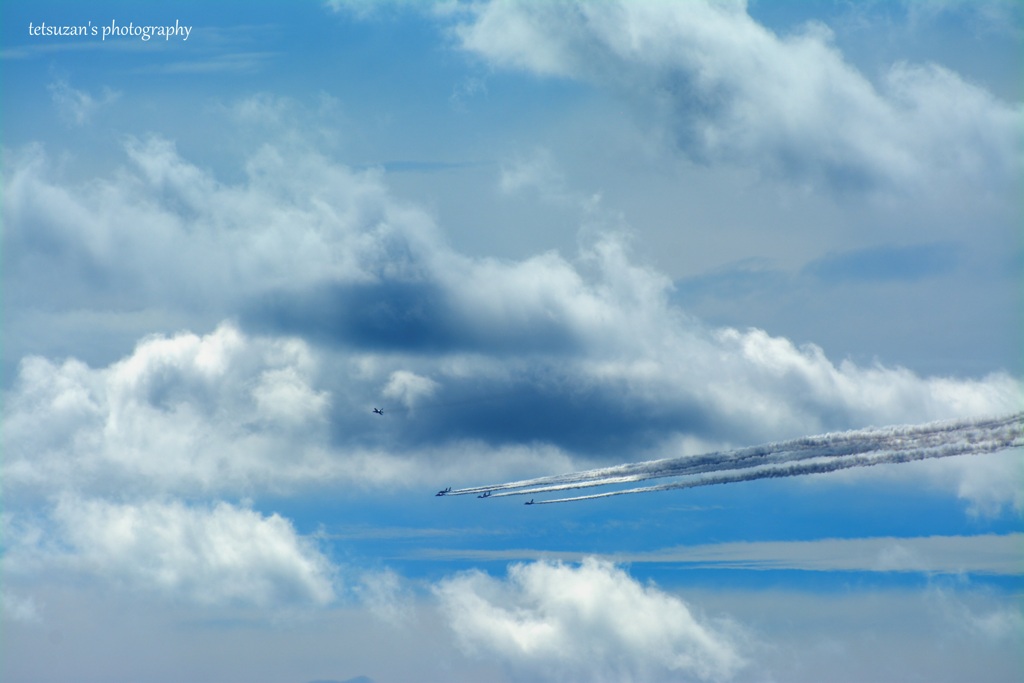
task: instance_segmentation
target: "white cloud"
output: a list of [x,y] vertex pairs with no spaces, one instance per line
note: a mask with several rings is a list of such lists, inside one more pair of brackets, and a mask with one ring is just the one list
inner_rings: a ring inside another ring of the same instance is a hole
[[409,371],[399,370],[392,373],[382,393],[385,397],[398,400],[408,409],[413,409],[417,401],[429,398],[438,388],[437,382]]
[[582,681],[629,681],[662,680],[682,676],[705,680],[728,679],[745,664],[727,624],[696,618],[685,603],[651,585],[643,586],[617,567],[591,558],[577,566],[543,562],[510,566],[507,581],[493,579],[479,572],[468,572],[440,583],[435,591],[448,615],[449,623],[465,646],[480,656],[499,659],[522,675],[530,675],[535,680]]
[[873,467],[871,472],[853,469],[827,475],[835,480],[861,483],[868,480],[897,482],[898,485],[920,487],[924,485],[955,495],[967,504],[967,513],[974,518],[995,518],[1009,510],[1019,515],[1024,511],[1024,494],[1019,486],[1022,454],[1021,449],[1011,449],[1006,451],[979,455],[966,455],[895,466]]
[[90,122],[95,116],[97,112],[111,104],[119,98],[120,94],[108,88],[104,89],[102,97],[98,98],[84,91],[73,88],[65,79],[58,79],[49,84],[48,89],[61,117],[67,122],[76,126],[82,126]]
[[[15,389],[7,397],[4,421],[5,457],[3,468],[8,491],[56,491],[76,489],[146,491],[237,491],[255,485],[266,491],[288,486],[288,480],[314,478],[332,469],[324,453],[328,393],[313,386],[316,364],[306,345],[295,340],[252,340],[226,324],[205,337],[183,333],[170,338],[154,337],[141,341],[132,355],[106,368],[94,369],[72,359],[59,364],[34,356],[23,360]],[[287,453],[288,467],[279,466]]]
[[290,522],[276,514],[268,516],[223,502],[192,507],[178,501],[164,502],[151,501],[135,504],[62,496],[50,514],[46,539],[30,534],[15,539],[14,548],[5,558],[5,570],[15,574],[60,570],[89,574],[108,582],[200,604],[235,604],[265,607],[292,604],[326,605],[335,599],[334,572],[331,563],[310,541],[298,536]]
[[[248,158],[246,183],[224,185],[209,172],[180,158],[172,142],[153,137],[128,140],[125,151],[132,164],[113,177],[76,185],[62,179],[39,147],[26,150],[5,166],[4,240],[20,283],[19,299],[65,305],[80,299],[92,305],[143,306],[160,302],[164,305],[235,313],[239,304],[255,294],[283,287],[301,287],[328,279],[359,283],[404,274],[403,250],[422,251],[418,243],[433,238],[434,226],[426,215],[391,198],[376,172],[357,173],[310,152],[285,153],[267,145]],[[33,265],[46,262],[45,273],[33,273]],[[48,277],[48,286],[35,288],[40,276]]]
[[993,458],[987,459],[987,467],[979,467],[977,463],[962,459],[957,462],[948,464],[947,468],[953,471],[952,475],[958,482],[957,493],[960,498],[970,502],[969,512],[977,516],[996,515],[1008,504],[1019,514],[1024,513],[1024,491],[1020,485],[1023,452],[1019,449],[999,454]]
[[609,87],[640,104],[645,114],[660,111],[660,125],[690,155],[703,160],[751,163],[767,172],[838,189],[892,189],[935,197],[936,182],[952,193],[964,182],[976,191],[1006,187],[1020,170],[1022,158],[1018,125],[1022,111],[937,65],[896,65],[875,84],[845,61],[824,24],[807,24],[800,33],[780,37],[752,20],[741,1],[684,3],[638,2],[574,3],[489,2],[473,5],[468,19],[454,29],[461,47],[496,65],[542,75],[582,79]]

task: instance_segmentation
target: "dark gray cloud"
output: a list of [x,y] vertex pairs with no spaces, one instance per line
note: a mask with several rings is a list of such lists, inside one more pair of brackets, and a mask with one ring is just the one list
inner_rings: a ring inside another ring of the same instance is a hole
[[241,320],[256,330],[298,335],[326,345],[346,346],[365,351],[437,354],[461,352],[508,353],[568,353],[580,347],[572,331],[561,321],[532,316],[512,324],[506,320],[481,321],[474,317],[474,310],[464,310],[444,285],[432,280],[322,284],[301,292],[278,291],[264,295],[246,307]]
[[[526,443],[545,443],[588,457],[613,458],[625,452],[637,452],[655,448],[671,433],[697,434],[712,437],[726,426],[696,402],[673,400],[665,402],[640,395],[632,396],[627,383],[620,381],[596,382],[570,363],[552,360],[532,363],[512,377],[489,381],[485,378],[444,378],[434,393],[411,410],[400,406],[386,408],[385,419],[390,420],[387,441],[394,447],[404,447],[462,439],[478,440],[493,447]],[[347,428],[339,430],[339,439],[351,438]]]

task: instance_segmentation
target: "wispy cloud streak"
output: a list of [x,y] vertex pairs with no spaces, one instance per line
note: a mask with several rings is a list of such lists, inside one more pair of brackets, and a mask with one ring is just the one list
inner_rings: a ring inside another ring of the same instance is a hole
[[728,451],[634,463],[493,485],[456,489],[445,495],[459,495],[488,493],[488,497],[541,494],[600,486],[616,485],[667,477],[692,477],[682,481],[536,502],[540,504],[585,500],[620,495],[690,488],[699,486],[831,472],[849,468],[898,463],[962,455],[991,453],[1024,445],[1024,412],[1003,417],[941,422],[824,434]]

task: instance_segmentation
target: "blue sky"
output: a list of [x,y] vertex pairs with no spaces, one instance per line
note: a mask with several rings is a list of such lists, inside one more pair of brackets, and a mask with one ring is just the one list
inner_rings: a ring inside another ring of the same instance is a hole
[[[434,497],[439,488],[480,486],[638,461],[702,454],[827,432],[1008,414],[1022,410],[1020,53],[1023,22],[1017,2],[985,2],[343,2],[320,3],[4,3],[2,10],[3,278],[2,679],[14,681],[617,681],[1020,680],[1022,529],[1021,449],[528,508],[521,498]],[[190,26],[189,38],[30,36],[28,25],[175,25]]]

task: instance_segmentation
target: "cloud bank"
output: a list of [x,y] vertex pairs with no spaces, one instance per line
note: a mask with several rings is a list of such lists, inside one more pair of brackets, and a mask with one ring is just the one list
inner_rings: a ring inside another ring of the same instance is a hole
[[[815,345],[800,346],[759,329],[711,328],[670,303],[671,281],[635,259],[617,234],[598,235],[571,257],[551,251],[518,261],[468,257],[448,247],[432,217],[393,198],[379,172],[356,172],[303,147],[265,147],[252,155],[243,180],[229,185],[179,155],[168,141],[130,140],[124,149],[130,164],[110,177],[76,183],[60,176],[40,149],[28,150],[7,160],[4,247],[11,257],[10,298],[50,320],[91,309],[125,313],[153,310],[231,320],[211,331],[144,338],[132,352],[106,366],[26,356],[6,397],[4,470],[10,493],[60,489],[80,480],[97,493],[122,487],[176,494],[193,489],[246,495],[347,481],[370,487],[412,484],[426,471],[492,479],[562,471],[603,463],[674,456],[835,430],[1009,413],[1021,403],[1020,383],[1002,372],[977,379],[922,377],[902,368],[833,362]],[[371,407],[385,408],[386,420],[366,421]]]

